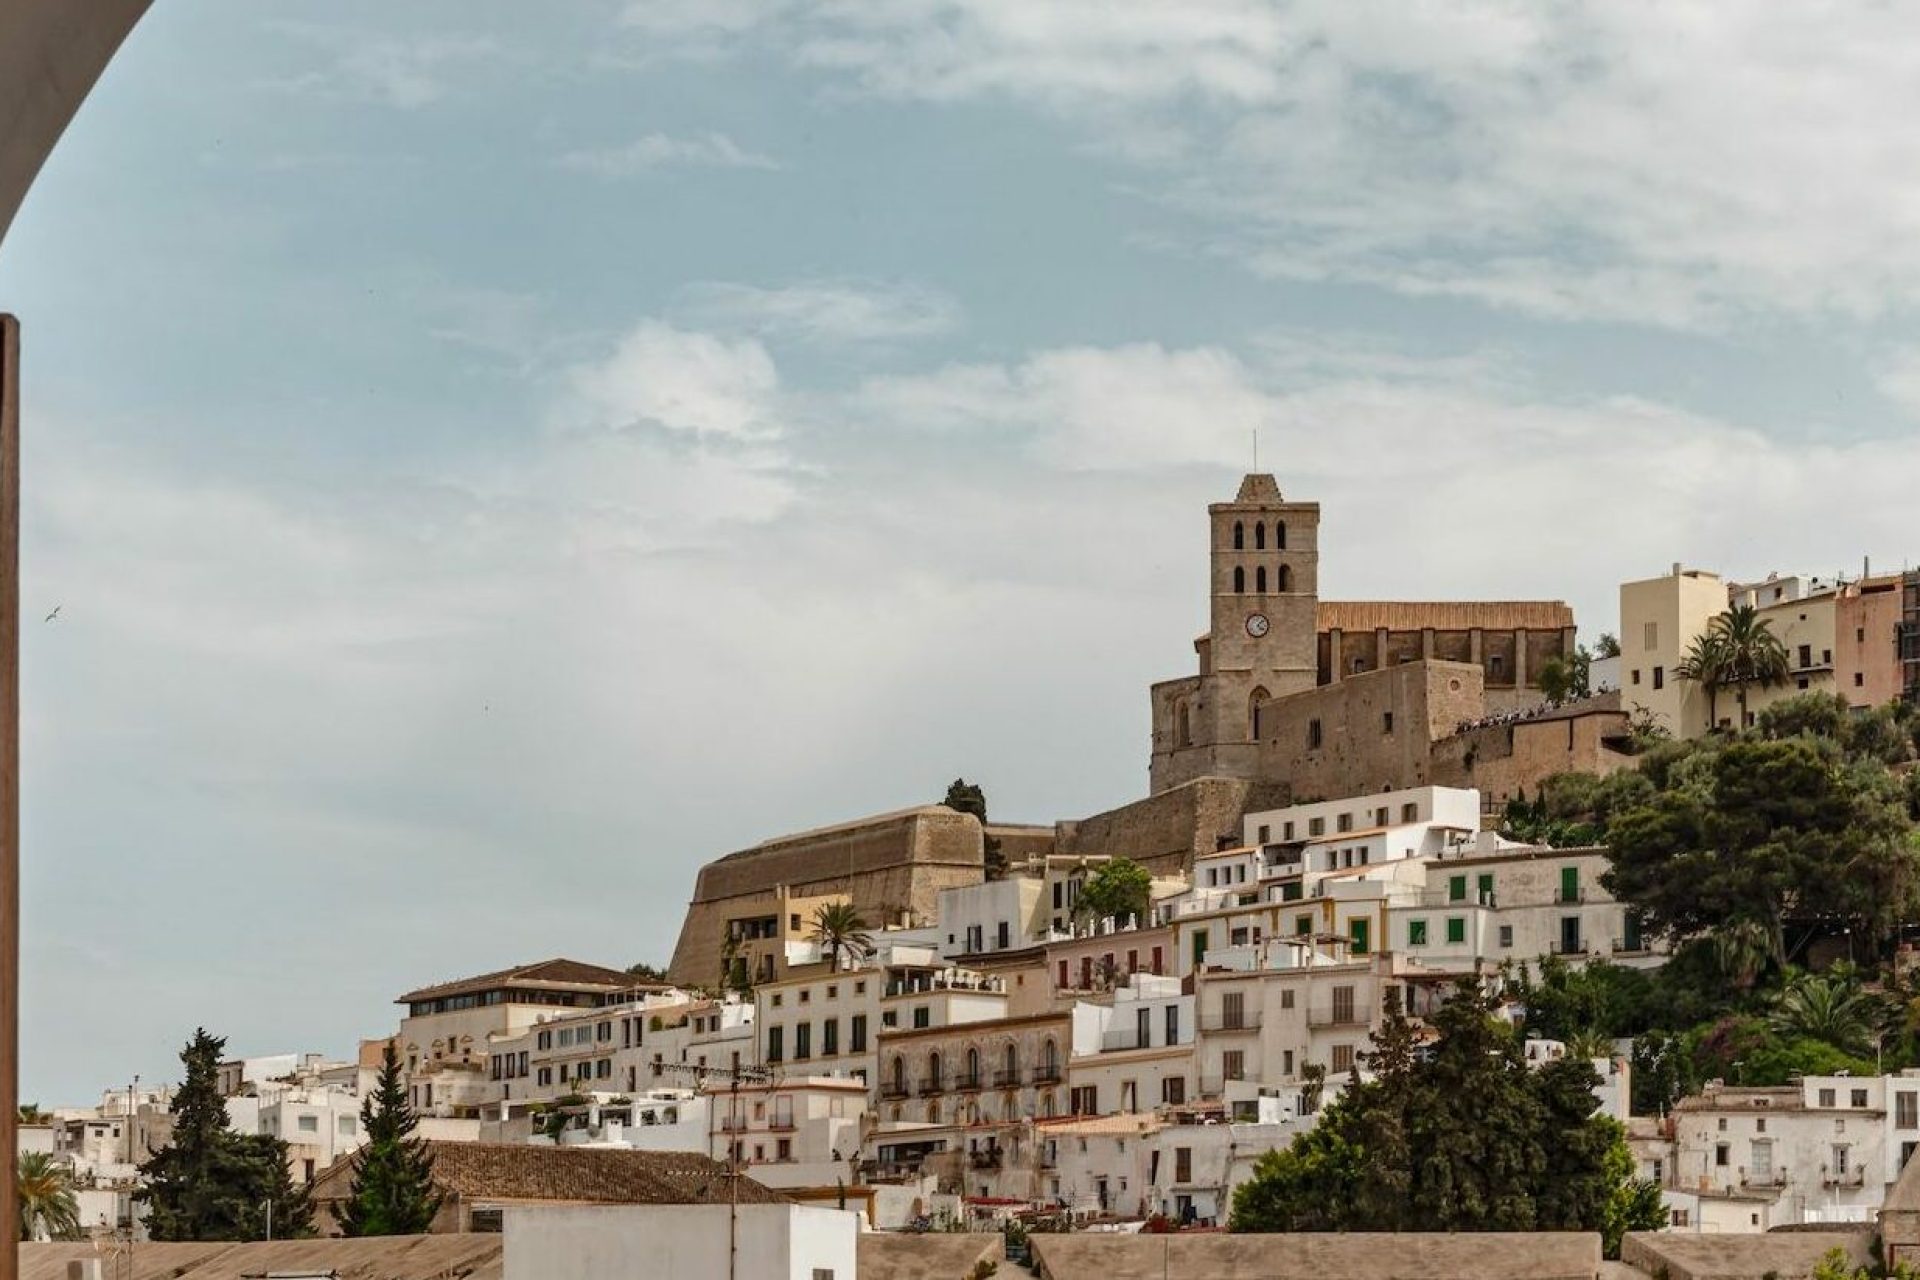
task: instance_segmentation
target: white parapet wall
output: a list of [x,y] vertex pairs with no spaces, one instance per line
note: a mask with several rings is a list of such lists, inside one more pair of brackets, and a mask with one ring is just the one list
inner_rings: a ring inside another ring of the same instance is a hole
[[638,1275],[660,1280],[718,1280],[732,1275],[744,1280],[855,1280],[859,1214],[841,1209],[788,1204],[708,1205],[509,1207],[504,1216],[504,1280],[631,1280]]

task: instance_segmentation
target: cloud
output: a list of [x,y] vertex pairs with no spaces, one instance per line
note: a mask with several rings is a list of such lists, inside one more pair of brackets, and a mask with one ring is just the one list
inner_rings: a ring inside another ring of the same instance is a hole
[[604,359],[574,367],[567,378],[571,393],[557,420],[574,429],[620,430],[644,424],[703,437],[747,439],[777,436],[782,430],[774,409],[780,378],[767,350],[755,339],[728,340],[708,333],[684,330],[650,319],[627,333]]
[[355,33],[303,23],[280,23],[278,28],[329,51],[326,65],[270,80],[265,84],[284,91],[335,100],[371,103],[406,110],[423,108],[444,98],[454,77],[468,68],[503,56],[497,43],[482,37],[439,35],[409,38],[364,38]]
[[625,178],[641,176],[669,168],[699,168],[777,170],[783,166],[770,157],[743,149],[726,135],[715,131],[681,138],[654,132],[622,146],[572,151],[560,157],[560,166],[608,178]]
[[683,291],[687,314],[704,324],[726,328],[744,328],[768,334],[824,343],[888,341],[938,336],[955,330],[960,320],[959,304],[949,296],[920,286],[844,280],[816,280],[769,288],[735,283],[713,282],[694,285]]
[[683,31],[653,19],[651,39],[777,51],[829,84],[873,96],[947,103],[1011,99],[1062,118],[1148,179],[1137,186],[1198,222],[1187,241],[1217,247],[1273,278],[1356,281],[1419,296],[1450,296],[1552,317],[1624,320],[1687,328],[1725,327],[1757,312],[1870,318],[1905,309],[1920,283],[1920,175],[1920,86],[1903,55],[1913,32],[1904,10],[1863,1],[1788,12],[1753,0],[1722,4],[1525,6],[1495,0],[1409,5],[1377,0],[1202,0],[1172,8],[1065,0],[914,0],[878,7],[820,0],[808,5],[730,6],[727,19]]

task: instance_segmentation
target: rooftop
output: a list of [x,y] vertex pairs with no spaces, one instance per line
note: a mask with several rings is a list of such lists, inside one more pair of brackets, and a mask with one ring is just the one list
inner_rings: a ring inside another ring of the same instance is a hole
[[[727,1203],[730,1177],[724,1164],[700,1154],[603,1148],[429,1141],[435,1186],[466,1201],[655,1204]],[[338,1160],[315,1180],[312,1191],[317,1205],[346,1198],[349,1191],[356,1160]],[[743,1175],[737,1179],[739,1203],[786,1203],[786,1197]]]
[[554,958],[467,978],[450,981],[411,991],[396,998],[395,1003],[409,1003],[509,986],[575,991],[623,990],[647,988],[667,989],[669,984],[643,981],[621,971],[563,958]]

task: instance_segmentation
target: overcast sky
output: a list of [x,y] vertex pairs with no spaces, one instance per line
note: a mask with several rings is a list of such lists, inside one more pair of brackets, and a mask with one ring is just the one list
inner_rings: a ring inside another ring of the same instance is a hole
[[1920,552],[1920,339],[1919,20],[1899,5],[1619,4],[1034,0],[670,0],[591,3],[164,0],[134,34],[54,156],[0,252],[0,303],[26,323],[24,1096],[52,1105],[177,1072],[177,1045],[204,1023],[240,1053],[351,1049],[394,1026],[393,996],[413,986],[559,953],[612,965],[667,958],[698,865],[765,836],[934,798],[960,773],[984,784],[996,815],[1035,822],[1089,813],[1145,793],[1149,681],[1188,672],[1204,617],[1204,503],[1230,495],[1253,450],[1290,496],[1324,503],[1322,592],[1340,598],[1566,598],[1588,639],[1614,626],[1617,583],[1683,560],[1738,575],[1893,566]]

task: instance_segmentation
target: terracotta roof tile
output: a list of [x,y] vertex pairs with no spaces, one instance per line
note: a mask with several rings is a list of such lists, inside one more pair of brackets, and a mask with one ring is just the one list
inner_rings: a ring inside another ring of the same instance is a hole
[[[730,1200],[726,1165],[698,1153],[483,1143],[431,1142],[435,1186],[466,1201],[545,1201],[571,1203],[668,1204],[724,1203]],[[337,1162],[316,1179],[313,1196],[317,1204],[345,1198],[351,1185],[353,1159]],[[738,1178],[738,1203],[785,1203],[787,1198],[746,1176]]]

